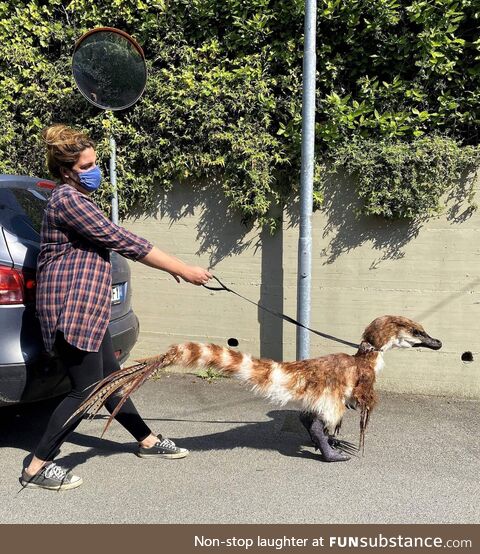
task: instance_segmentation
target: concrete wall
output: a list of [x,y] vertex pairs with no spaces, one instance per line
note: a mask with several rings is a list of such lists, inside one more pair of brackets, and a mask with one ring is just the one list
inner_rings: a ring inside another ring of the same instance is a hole
[[[386,366],[378,381],[378,389],[402,392],[449,395],[470,398],[480,398],[479,361],[480,347],[478,318],[480,314],[480,215],[452,197],[442,217],[414,226],[355,216],[356,200],[350,186],[332,181],[327,189],[325,209],[313,215],[313,234],[312,327],[356,343],[365,326],[377,316],[388,314],[402,315],[421,322],[431,335],[442,340],[444,347],[438,352],[426,350],[394,350],[386,354]],[[270,308],[296,317],[296,285],[298,220],[294,205],[285,211],[282,231],[275,235],[242,224],[238,215],[228,213],[225,200],[213,188],[178,187],[148,208],[155,216],[126,220],[124,226],[187,262],[210,267],[219,278],[241,294]],[[188,340],[211,341],[225,346],[229,337],[238,339],[240,350],[261,356],[287,360],[295,358],[295,327],[273,317],[230,293],[212,292],[183,283],[179,285],[169,275],[138,264],[132,264],[133,303],[141,324],[141,334],[133,358],[161,353],[169,344]],[[354,352],[349,348],[311,334],[311,357],[343,351]],[[474,362],[462,362],[461,357],[465,351],[473,352]]]

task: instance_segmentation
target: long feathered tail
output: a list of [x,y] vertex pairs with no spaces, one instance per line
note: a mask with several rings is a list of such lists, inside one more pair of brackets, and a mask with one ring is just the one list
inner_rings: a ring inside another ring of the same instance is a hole
[[136,364],[116,371],[98,383],[89,395],[67,422],[81,414],[87,414],[89,419],[93,418],[113,394],[121,398],[110,416],[103,432],[102,437],[118,412],[126,401],[145,381],[157,377],[166,368],[173,365],[198,368],[211,367],[227,374],[236,374],[240,377],[251,382],[256,388],[262,388],[267,385],[272,370],[282,364],[266,359],[256,359],[235,350],[213,344],[191,343],[172,345],[165,354],[140,360]]
[[103,436],[120,409],[130,396],[134,392],[147,380],[158,374],[162,366],[163,356],[156,357],[142,360],[135,364],[112,373],[107,377],[96,384],[92,391],[86,399],[67,421],[65,425],[81,414],[87,415],[89,419],[93,419],[111,396],[115,394],[119,396],[120,400],[111,414],[102,433]]

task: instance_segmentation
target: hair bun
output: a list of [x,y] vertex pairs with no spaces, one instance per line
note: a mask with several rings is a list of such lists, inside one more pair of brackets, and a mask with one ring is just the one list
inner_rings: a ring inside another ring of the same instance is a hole
[[50,173],[57,178],[61,178],[60,168],[64,167],[70,169],[78,160],[81,152],[87,148],[94,148],[94,142],[84,133],[74,129],[64,124],[55,124],[42,130],[42,138],[47,148],[47,163]]

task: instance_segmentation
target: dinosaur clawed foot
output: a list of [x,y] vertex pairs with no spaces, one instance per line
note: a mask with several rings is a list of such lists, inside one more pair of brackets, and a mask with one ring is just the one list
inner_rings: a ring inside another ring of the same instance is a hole
[[316,416],[310,413],[302,412],[299,417],[302,423],[308,431],[316,450],[320,450],[322,456],[322,460],[326,462],[335,462],[348,461],[350,458],[349,454],[353,454],[356,450],[355,446],[349,442],[340,440],[332,436],[329,436],[325,430],[325,425],[323,421]]

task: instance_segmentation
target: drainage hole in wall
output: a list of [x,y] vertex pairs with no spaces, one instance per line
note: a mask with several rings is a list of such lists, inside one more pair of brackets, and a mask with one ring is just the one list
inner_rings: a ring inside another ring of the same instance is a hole
[[229,338],[227,341],[228,346],[233,347],[238,347],[239,343],[239,341],[235,338]]
[[461,357],[461,360],[465,362],[472,362],[473,360],[473,356],[472,352],[468,351],[467,351],[463,353]]

